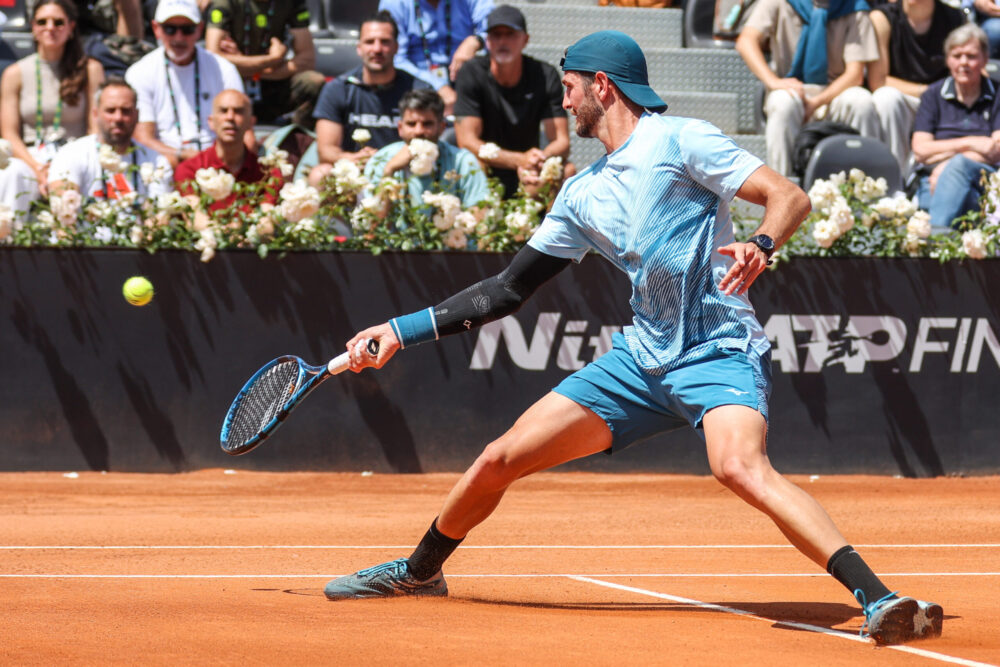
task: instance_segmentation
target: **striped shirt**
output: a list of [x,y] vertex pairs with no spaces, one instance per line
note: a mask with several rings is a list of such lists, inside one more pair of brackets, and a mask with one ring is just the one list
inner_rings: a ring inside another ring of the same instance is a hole
[[628,275],[632,286],[633,322],[623,332],[633,357],[642,369],[657,376],[725,349],[766,351],[770,345],[747,297],[722,294],[717,285],[734,260],[716,251],[735,240],[728,205],[747,178],[763,164],[758,158],[741,149],[714,126],[703,121],[645,113],[625,144],[567,181],[546,218],[528,243],[545,254],[580,261],[589,250],[597,251]]

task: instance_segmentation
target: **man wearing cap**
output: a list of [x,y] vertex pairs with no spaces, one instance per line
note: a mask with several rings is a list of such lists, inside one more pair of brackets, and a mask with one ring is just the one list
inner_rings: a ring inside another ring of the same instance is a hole
[[[810,210],[809,196],[705,121],[657,114],[667,107],[649,86],[645,56],[631,37],[613,30],[586,36],[567,49],[563,62],[564,107],[575,115],[578,135],[600,139],[608,153],[565,183],[541,225],[505,270],[429,308],[362,330],[347,343],[352,371],[382,366],[399,350],[481,326],[516,311],[540,285],[592,252],[603,256],[630,277],[633,324],[613,336],[611,349],[568,377],[526,411],[507,433],[489,445],[453,489],[413,555],[328,582],[324,592],[329,599],[448,594],[441,566],[469,532],[495,510],[508,487],[523,476],[598,452],[615,453],[646,438],[689,425],[704,439],[709,465],[717,479],[749,504],[767,514],[796,547],[847,586],[863,604],[872,636],[883,642],[899,641],[941,632],[941,606],[895,597],[861,560],[817,502],[772,469],[766,454],[767,401],[770,390],[770,343],[745,294],[777,249],[794,232]],[[744,243],[735,239],[728,206],[735,195],[764,207],[763,219],[754,236]],[[363,351],[365,338],[380,342],[377,356]]]
[[[562,105],[562,87],[555,67],[522,54],[529,38],[523,13],[511,5],[501,5],[491,12],[487,21],[486,44],[489,55],[473,58],[460,70],[456,83],[455,128],[457,143],[479,157],[481,163],[492,168],[492,173],[503,183],[506,199],[517,194],[519,180],[529,189],[538,184],[541,168],[547,157],[558,156],[566,162],[570,146],[567,117]],[[547,143],[544,149],[539,148],[539,128],[544,129]],[[483,150],[491,142],[498,150]]]
[[214,97],[224,89],[243,90],[243,82],[235,66],[223,58],[207,51],[197,44],[203,28],[200,10],[195,0],[160,0],[151,26],[160,46],[142,58],[126,71],[125,79],[136,91],[138,98],[139,121],[135,133],[136,139],[163,155],[174,167],[212,145],[215,135],[208,122]]
[[[879,59],[878,40],[868,16],[867,0],[756,0],[736,43],[736,48],[753,74],[765,85],[768,92],[764,103],[767,164],[783,175],[793,176],[792,156],[795,139],[803,125],[812,120],[838,121],[853,126],[861,135],[881,139],[881,125],[871,93],[863,87],[866,65]],[[765,44],[769,46],[774,68],[770,66],[764,53]]]

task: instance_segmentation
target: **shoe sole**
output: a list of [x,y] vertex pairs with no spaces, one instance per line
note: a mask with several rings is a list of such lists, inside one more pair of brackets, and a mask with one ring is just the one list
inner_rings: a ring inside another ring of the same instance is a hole
[[[886,611],[879,620],[878,627],[874,631],[870,631],[870,636],[878,644],[897,644],[930,635],[918,634],[916,629],[918,615],[924,617],[916,600],[912,599],[906,599]],[[928,612],[932,610],[929,606]],[[921,627],[922,631],[927,629]]]
[[920,608],[917,616],[915,619],[915,629],[916,633],[919,638],[935,638],[940,636],[942,632],[943,620],[943,610],[941,606],[933,603],[926,603],[926,605]]

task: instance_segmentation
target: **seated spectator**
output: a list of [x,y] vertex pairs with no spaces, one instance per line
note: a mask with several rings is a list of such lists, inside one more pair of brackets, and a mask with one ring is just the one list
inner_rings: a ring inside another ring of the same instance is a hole
[[225,59],[196,45],[202,31],[201,14],[195,0],[159,0],[152,26],[154,34],[161,45],[128,69],[125,78],[138,94],[139,123],[136,129],[137,140],[165,156],[174,168],[182,161],[192,157],[211,145],[214,135],[208,124],[212,101],[220,91],[228,89],[243,90],[243,82],[236,67]]
[[100,63],[86,57],[77,27],[75,5],[67,0],[41,0],[31,13],[31,27],[37,51],[4,70],[0,82],[0,136],[10,142],[13,160],[0,174],[0,201],[22,216],[32,201],[48,191],[49,164],[57,149],[68,141],[85,135],[88,130],[90,101],[105,77]]
[[902,174],[906,174],[909,168],[912,127],[920,96],[929,84],[948,75],[944,54],[944,41],[950,32],[967,22],[964,12],[947,5],[940,0],[907,0],[880,4],[870,12],[870,18],[879,42],[880,58],[868,66],[868,80],[882,128],[883,139],[899,162]]
[[[172,190],[172,173],[168,161],[156,152],[133,141],[133,134],[138,118],[135,91],[122,79],[112,79],[102,84],[96,96],[93,115],[96,132],[71,142],[59,149],[52,161],[51,170],[52,175],[51,190],[55,196],[68,189],[76,190],[85,196],[108,199],[116,199],[133,192],[140,197],[154,197]],[[118,157],[118,168],[108,168],[108,157]],[[103,146],[110,146],[114,152],[113,156],[104,153]]]
[[[357,51],[362,65],[323,85],[314,114],[316,121],[316,143],[320,162],[310,173],[309,182],[317,186],[339,159],[349,159],[358,162],[367,159],[378,149],[400,139],[396,127],[399,120],[399,99],[408,91],[415,88],[430,88],[429,84],[417,79],[407,72],[396,69],[393,60],[398,49],[396,24],[388,12],[383,11],[361,23]],[[366,130],[371,138],[362,145],[353,139],[354,130]]]
[[[514,197],[520,180],[529,190],[537,187],[542,165],[549,156],[561,156],[566,163],[570,146],[568,121],[562,105],[563,92],[560,75],[554,67],[522,54],[529,39],[523,14],[515,7],[501,4],[488,17],[486,42],[489,55],[473,58],[461,69],[456,82],[457,101],[455,106],[457,143],[479,157],[480,161],[491,168],[504,187],[505,197]],[[494,155],[484,155],[480,150],[488,141],[501,149]],[[544,127],[547,143],[544,149],[539,148],[539,127]]]
[[463,64],[472,58],[484,45],[485,26],[487,17],[493,8],[493,0],[380,0],[379,10],[386,10],[394,17],[399,30],[399,50],[395,58],[395,66],[428,83],[440,94],[445,104],[445,115],[451,115],[457,97],[453,85]]
[[1000,6],[993,0],[974,0],[972,6],[976,14],[977,21],[986,33],[990,47],[989,50],[989,58],[996,59],[1000,58]]
[[[314,125],[313,112],[316,100],[326,78],[314,70],[316,57],[315,47],[309,28],[310,14],[306,0],[292,0],[286,3],[275,0],[213,0],[209,9],[209,24],[205,38],[206,48],[234,63],[244,79],[244,89],[252,101],[254,114],[259,123],[273,123],[286,114],[292,113],[292,122],[311,130]],[[288,58],[289,47],[285,42],[286,31],[290,36],[293,56]]]
[[918,205],[929,212],[932,227],[949,227],[957,217],[978,208],[978,198],[982,192],[980,179],[983,172],[992,173],[1000,159],[1000,97],[995,82],[982,75],[989,48],[987,35],[978,25],[969,22],[951,32],[945,40],[944,49],[949,76],[929,86],[922,95],[914,123],[912,151],[919,164]]
[[101,63],[107,77],[122,77],[129,66],[136,62],[153,48],[145,39],[145,31],[144,0],[76,0],[79,16],[79,24],[82,34],[91,36],[86,43],[87,54]]
[[[828,11],[805,0],[756,0],[736,44],[736,48],[753,74],[764,83],[768,92],[765,100],[767,165],[784,175],[792,177],[792,150],[796,136],[804,124],[812,120],[830,120],[849,124],[863,135],[881,139],[881,130],[871,93],[862,87],[866,65],[879,58],[878,44],[864,0],[831,0]],[[774,67],[769,66],[764,54],[764,44],[769,44]],[[826,30],[809,30],[810,25],[821,25],[825,20]]]
[[[223,90],[214,98],[209,122],[216,138],[214,144],[193,157],[182,162],[175,171],[175,181],[181,194],[197,194],[193,182],[199,169],[212,168],[226,171],[233,175],[238,183],[258,183],[269,176],[274,179],[275,191],[281,188],[281,172],[274,168],[269,174],[264,172],[259,163],[256,153],[247,149],[243,137],[254,125],[251,101],[241,90]],[[238,195],[234,191],[228,198],[213,202],[208,209],[215,210],[230,206]],[[273,204],[276,200],[275,192],[268,192],[263,200]]]
[[[489,195],[487,180],[476,159],[469,151],[439,140],[445,128],[443,99],[434,91],[423,89],[408,92],[402,98],[399,105],[401,116],[397,129],[402,140],[384,147],[375,153],[365,166],[364,174],[373,183],[384,177],[392,177],[406,180],[412,207],[424,206],[422,195],[426,191],[451,193],[459,197],[465,208],[473,207]],[[429,174],[419,175],[410,172],[410,163],[413,156],[408,145],[415,138],[436,142],[439,155]],[[456,178],[448,178],[451,173]]]

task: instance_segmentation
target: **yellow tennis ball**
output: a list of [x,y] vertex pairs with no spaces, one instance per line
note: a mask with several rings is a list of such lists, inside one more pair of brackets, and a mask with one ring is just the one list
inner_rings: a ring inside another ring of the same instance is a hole
[[144,277],[140,276],[135,276],[128,279],[123,286],[123,295],[127,302],[134,306],[143,306],[149,303],[152,299],[154,295],[154,288],[150,281]]

